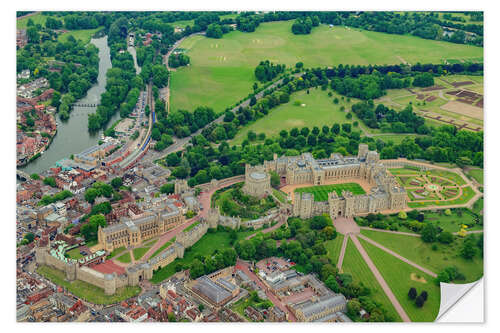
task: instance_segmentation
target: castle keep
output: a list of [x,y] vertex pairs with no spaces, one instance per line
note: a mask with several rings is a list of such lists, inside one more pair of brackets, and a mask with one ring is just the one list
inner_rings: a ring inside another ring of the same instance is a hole
[[[406,191],[398,184],[393,176],[389,174],[385,166],[380,162],[379,155],[376,151],[369,151],[367,144],[360,144],[357,156],[344,157],[339,154],[332,154],[329,159],[314,159],[310,153],[305,153],[299,156],[283,157],[277,158],[276,155],[272,161],[265,161],[263,166],[259,167],[267,171],[275,171],[287,185],[309,184],[320,185],[337,181],[347,180],[351,181],[361,180],[372,186],[368,194],[354,195],[348,191],[343,191],[340,196],[335,192],[330,192],[327,201],[315,201],[312,193],[295,193],[293,203],[293,215],[307,218],[326,213],[333,218],[338,216],[351,217],[357,214],[373,213],[388,210],[400,210],[406,208]],[[260,190],[253,189],[256,194]],[[253,186],[257,185],[254,181]]]

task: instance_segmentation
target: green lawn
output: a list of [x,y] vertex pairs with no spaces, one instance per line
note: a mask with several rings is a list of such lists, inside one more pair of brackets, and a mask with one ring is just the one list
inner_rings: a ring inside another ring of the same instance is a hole
[[461,224],[466,224],[471,226],[467,230],[482,230],[483,226],[475,224],[474,218],[471,214],[463,213],[460,217],[455,210],[451,210],[452,215],[448,216],[444,214],[440,214],[436,212],[427,211],[423,214],[425,214],[425,221],[428,222],[434,223],[445,231],[454,232],[459,232]]
[[482,169],[471,169],[470,171],[469,169],[468,175],[473,178],[479,183],[482,185],[484,185],[484,170]]
[[[346,112],[340,110],[341,106],[345,106],[345,110],[350,110],[352,105],[360,100],[352,98],[349,103],[345,97],[343,101],[340,95],[334,94],[330,98],[327,91],[323,91],[319,88],[315,89],[311,89],[309,94],[305,91],[296,92],[291,95],[290,102],[281,105],[273,109],[264,117],[241,129],[232,141],[233,144],[241,144],[247,137],[247,133],[251,130],[258,134],[265,133],[267,137],[277,136],[282,129],[289,130],[295,127],[299,128],[308,127],[311,129],[315,126],[321,128],[325,125],[330,127],[335,123],[352,123],[357,120],[361,123],[353,113],[353,119],[349,120],[346,117]],[[338,105],[332,102],[336,96],[339,100]],[[293,104],[298,101],[306,106],[299,106]]]
[[149,241],[145,243],[144,242],[144,246],[151,247],[155,244],[156,244],[156,242],[160,239],[154,239]]
[[315,201],[328,201],[328,193],[335,191],[341,197],[343,189],[352,192],[353,195],[358,195],[365,194],[365,192],[359,184],[355,183],[342,183],[344,184],[324,185],[307,187],[295,189],[295,193],[313,193]]
[[80,280],[75,280],[70,282],[66,280],[65,273],[61,271],[45,265],[43,265],[37,268],[37,273],[45,277],[54,283],[65,288],[76,296],[94,304],[101,304],[106,305],[116,303],[129,298],[137,296],[142,289],[138,286],[128,286],[117,289],[115,295],[105,295],[103,289]]
[[66,253],[70,258],[75,259],[80,259],[84,257],[84,256],[80,254],[80,252],[79,247],[77,247],[71,250],[66,252]]
[[408,137],[411,138],[422,137],[422,136],[415,134],[391,134],[387,135],[374,135],[372,138],[376,140],[379,139],[388,144],[391,140],[394,144],[400,144],[404,139]]
[[[439,311],[440,303],[440,288],[434,284],[432,277],[411,266],[360,238],[359,239],[362,245],[378,269],[411,320],[417,322],[431,322],[435,320]],[[423,307],[419,308],[415,305],[415,301],[408,299],[408,292],[411,287],[416,288],[419,294],[425,290],[428,294],[428,298]],[[415,281],[422,278],[425,279],[425,283],[423,280]]]
[[[230,242],[229,232],[217,232],[215,233],[207,233],[184,254],[184,258],[179,258],[174,261],[153,274],[152,283],[158,283],[175,274],[175,266],[178,262],[184,265],[189,265],[194,258],[198,255],[205,256],[211,254],[216,250],[220,251],[231,247]],[[242,239],[256,232],[254,231],[248,231],[244,232],[237,232],[238,240]]]
[[58,41],[63,42],[67,41],[68,37],[71,36],[78,40],[81,40],[86,44],[90,42],[91,38],[100,28],[96,28],[94,29],[74,30],[72,30],[66,33],[60,34],[58,37]]
[[123,246],[120,247],[115,249],[114,249],[107,258],[108,259],[110,259],[114,257],[122,252],[126,250],[127,249]]
[[183,232],[187,232],[191,230],[195,227],[201,223],[198,221],[195,222],[183,230]]
[[158,255],[169,246],[175,242],[175,236],[173,239],[169,241],[164,244],[153,253],[149,259],[150,259]]
[[16,20],[16,25],[17,29],[26,29],[27,27],[28,20],[31,19],[35,25],[40,23],[43,27],[45,24],[45,22],[48,16],[41,14],[43,13],[38,13],[31,16],[25,18],[19,19]]
[[133,249],[133,251],[134,259],[137,260],[141,259],[146,253],[150,248],[151,247],[141,247]]
[[128,250],[126,253],[115,259],[123,263],[129,263],[131,262],[131,258],[130,253]]
[[274,189],[273,190],[273,195],[282,203],[286,203],[287,201],[287,196],[284,192]]
[[353,279],[362,283],[371,290],[370,297],[375,301],[381,304],[383,308],[387,311],[389,315],[393,317],[395,321],[402,321],[399,315],[376,279],[366,263],[352,241],[353,240],[348,240],[347,246],[342,268],[344,273],[348,273],[352,275]]
[[344,237],[341,233],[337,233],[337,237],[335,239],[326,241],[324,244],[327,251],[327,255],[331,260],[334,265],[336,265],[337,264],[341,249]]
[[252,86],[255,81],[254,70],[260,61],[267,60],[292,66],[301,60],[306,68],[344,64],[398,64],[404,61],[414,64],[418,62],[425,63],[442,63],[445,58],[477,58],[483,56],[483,48],[460,44],[429,40],[407,35],[388,34],[341,27],[330,28],[326,25],[321,25],[313,30],[310,35],[295,35],[290,32],[293,21],[263,23],[252,33],[234,31],[227,34],[220,39],[212,39],[197,35],[189,37],[181,43],[180,47],[186,49],[191,61],[191,65],[173,72],[171,82],[172,87],[171,110],[184,109],[192,111],[196,106],[205,105],[213,108],[218,113],[238,101],[252,91]]
[[419,174],[423,174],[418,169],[406,168],[390,168],[389,171],[391,173],[394,175],[408,175]]
[[463,242],[462,238],[456,237],[453,243],[448,245],[439,243],[435,243],[439,248],[435,251],[432,250],[432,244],[423,242],[420,238],[410,236],[386,233],[377,231],[365,230],[361,230],[361,233],[367,237],[409,259],[410,260],[432,271],[437,274],[445,268],[451,266],[456,266],[461,273],[465,275],[466,280],[462,283],[467,283],[475,281],[483,276],[483,260],[478,255],[472,260],[466,260],[459,255],[459,250]]

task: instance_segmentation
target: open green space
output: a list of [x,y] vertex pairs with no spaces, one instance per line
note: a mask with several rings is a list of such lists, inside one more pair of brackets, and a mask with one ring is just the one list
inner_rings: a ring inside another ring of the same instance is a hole
[[131,256],[129,251],[126,252],[126,253],[115,259],[123,263],[130,263],[131,261]]
[[438,206],[457,205],[461,205],[466,203],[470,201],[474,197],[475,193],[473,189],[469,186],[465,187],[462,187],[462,194],[457,199],[449,200],[436,200],[421,202],[408,202],[408,206],[412,208],[418,208],[432,206]]
[[386,134],[382,135],[375,135],[372,137],[376,140],[380,139],[381,140],[386,143],[388,143],[392,141],[395,145],[400,144],[405,138],[409,137],[410,138],[423,137],[425,136],[414,134],[392,134],[384,135]]
[[77,247],[73,249],[66,252],[66,254],[70,257],[68,258],[77,259],[75,260],[83,258],[84,256],[80,254],[80,252],[79,247]]
[[36,13],[34,15],[16,20],[16,25],[17,29],[25,29],[27,28],[28,20],[31,19],[35,25],[40,24],[44,26],[47,18],[49,16],[44,15],[41,13]]
[[337,233],[337,237],[332,240],[325,241],[324,245],[327,251],[327,255],[335,266],[338,261],[338,260],[342,246],[343,241],[344,237],[341,233]]
[[66,278],[65,273],[61,271],[43,264],[37,268],[37,273],[43,276],[51,281],[55,284],[65,288],[76,296],[92,303],[106,305],[116,303],[138,295],[142,289],[138,286],[128,286],[117,289],[115,295],[105,295],[103,289],[80,280],[75,280],[70,282],[65,279]]
[[[412,321],[421,322],[431,322],[435,320],[439,311],[440,303],[440,288],[433,283],[433,278],[371,244],[359,238],[362,245],[382,275],[401,305]],[[422,308],[417,307],[414,300],[409,299],[408,292],[411,287],[416,288],[418,294],[425,290],[428,294],[428,298]]]
[[137,260],[141,259],[147,252],[150,248],[151,247],[141,247],[133,249],[133,251],[134,259]]
[[174,238],[169,241],[168,241],[159,248],[153,253],[149,259],[153,258],[158,255],[169,246],[175,242],[175,236]]
[[279,190],[273,188],[273,195],[282,203],[286,203],[287,201],[287,195],[283,192]]
[[58,35],[58,41],[63,42],[68,41],[66,40],[70,37],[68,36],[72,36],[77,40],[81,40],[86,44],[90,42],[91,38],[100,28],[96,28],[94,29],[72,30],[62,34]]
[[183,230],[183,232],[188,232],[201,223],[198,221],[197,221],[195,222]]
[[[354,113],[351,120],[346,118],[347,113],[340,110],[343,105],[346,110],[350,110],[352,105],[360,100],[352,98],[349,103],[345,97],[342,101],[341,95],[333,94],[330,98],[327,91],[318,88],[311,89],[309,94],[305,91],[299,91],[292,94],[289,102],[281,105],[271,110],[268,115],[241,129],[232,141],[233,144],[241,144],[247,137],[248,132],[252,131],[258,134],[263,133],[268,137],[273,137],[278,135],[281,130],[289,130],[295,127],[299,128],[308,127],[311,129],[315,126],[321,128],[325,125],[330,127],[335,123],[352,123],[357,120],[359,124],[360,122]],[[333,103],[334,98],[338,98],[339,102],[337,105]],[[294,105],[299,102],[301,105]]]
[[144,243],[144,246],[148,247],[152,247],[159,239],[154,239],[149,241],[148,241]]
[[459,185],[465,185],[466,183],[464,179],[458,174],[454,172],[442,170],[434,169],[432,169],[427,172],[427,174],[432,176],[433,175],[439,176],[450,179],[454,182]]
[[420,174],[424,174],[417,168],[412,169],[414,168],[404,167],[406,168],[388,168],[389,172],[396,176],[397,175],[407,175]]
[[290,32],[293,21],[277,22],[263,23],[252,33],[234,31],[227,34],[220,39],[213,39],[198,35],[189,37],[181,43],[180,47],[186,49],[191,61],[191,65],[173,72],[171,82],[172,95],[171,100],[171,110],[184,109],[192,111],[196,106],[207,105],[219,113],[245,96],[252,91],[252,86],[255,81],[254,70],[260,61],[265,60],[293,66],[301,60],[306,68],[344,64],[398,64],[403,62],[416,63],[442,63],[445,58],[458,58],[463,59],[483,57],[483,48],[472,46],[424,39],[407,35],[397,35],[340,27],[331,28],[325,24],[313,29],[310,35],[295,35]]
[[302,188],[298,188],[293,192],[300,193],[312,193],[315,201],[327,201],[329,193],[334,191],[340,196],[342,195],[342,191],[350,191],[354,195],[358,195],[365,194],[365,192],[359,184],[355,183],[345,183],[341,184],[325,185],[306,187]]
[[343,262],[342,269],[344,273],[351,274],[354,280],[362,282],[366,287],[370,288],[371,292],[370,297],[375,301],[381,304],[383,308],[393,317],[395,321],[402,321],[399,315],[378,282],[352,241],[353,240],[348,240],[345,256]]
[[[389,249],[394,251],[404,257],[432,271],[437,274],[445,268],[451,266],[456,266],[461,273],[466,277],[463,283],[467,283],[475,281],[483,276],[483,259],[478,255],[470,261],[460,256],[459,250],[463,243],[463,239],[457,236],[452,244],[432,243],[425,243],[418,237],[395,234],[369,230],[361,230],[362,234]],[[432,250],[432,244],[437,244],[437,250]]]
[[473,178],[479,183],[482,185],[484,185],[484,170],[482,169],[470,169],[468,173],[469,176]]
[[123,246],[120,247],[115,249],[109,254],[111,255],[108,255],[107,259],[110,259],[114,257],[122,252],[126,250],[127,249]]
[[[218,252],[231,247],[230,243],[231,241],[229,232],[217,232],[215,233],[207,233],[185,253],[183,258],[178,258],[171,263],[163,267],[153,274],[152,283],[158,283],[175,274],[175,266],[179,263],[183,265],[189,265],[197,255],[205,256],[213,253],[217,248]],[[238,241],[256,232],[254,231],[237,232]]]

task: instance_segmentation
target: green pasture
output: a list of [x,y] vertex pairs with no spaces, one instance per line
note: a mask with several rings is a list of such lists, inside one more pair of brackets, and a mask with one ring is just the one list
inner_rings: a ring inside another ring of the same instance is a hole
[[267,60],[292,66],[301,60],[307,68],[318,66],[329,66],[341,64],[386,64],[408,62],[413,64],[417,62],[426,63],[441,63],[446,58],[459,58],[463,59],[483,57],[483,48],[467,45],[429,40],[407,35],[395,35],[342,27],[331,28],[324,24],[314,29],[310,35],[295,35],[290,32],[293,21],[263,23],[252,33],[234,31],[227,34],[220,39],[213,39],[198,35],[189,37],[181,43],[180,47],[186,49],[191,59],[191,65],[172,72],[171,86],[172,90],[171,110],[184,109],[192,111],[197,105],[206,105],[212,107],[218,114],[250,93],[255,79],[253,72],[260,61]]

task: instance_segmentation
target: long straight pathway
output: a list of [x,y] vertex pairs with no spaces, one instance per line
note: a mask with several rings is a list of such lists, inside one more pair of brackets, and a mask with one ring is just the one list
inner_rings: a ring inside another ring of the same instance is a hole
[[338,270],[341,271],[342,266],[344,257],[345,255],[347,245],[349,237],[349,234],[346,234],[344,237],[341,249],[338,260],[337,265]]
[[356,236],[357,235],[350,234],[349,236],[352,240],[359,252],[370,269],[380,285],[386,294],[396,310],[401,318],[405,322],[411,322],[410,318],[406,313],[401,305],[384,279],[379,271],[360,243]]
[[433,277],[437,277],[437,274],[423,267],[404,257],[374,241],[369,238],[365,236],[360,234],[361,235],[357,235],[362,239],[379,248],[395,257],[404,262],[412,266]]

